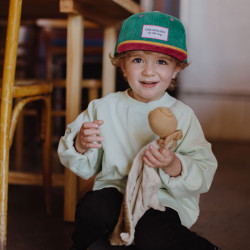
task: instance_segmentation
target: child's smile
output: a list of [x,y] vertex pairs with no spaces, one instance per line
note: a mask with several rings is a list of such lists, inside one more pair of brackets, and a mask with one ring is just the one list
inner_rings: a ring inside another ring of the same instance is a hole
[[148,102],[160,99],[164,95],[165,91],[170,85],[172,78],[175,78],[178,73],[180,69],[176,65],[175,60],[170,56],[160,53],[156,52],[142,51],[131,51],[128,57],[126,57],[124,62],[122,66],[123,73],[127,80],[131,88],[130,96],[139,101],[144,102]]
[[158,82],[156,81],[140,81],[143,86],[147,88],[150,88],[155,86]]

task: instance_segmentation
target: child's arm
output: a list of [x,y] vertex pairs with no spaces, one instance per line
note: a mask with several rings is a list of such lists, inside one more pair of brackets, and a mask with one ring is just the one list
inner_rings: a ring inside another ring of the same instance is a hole
[[[68,125],[66,130],[64,136],[61,137],[58,147],[58,154],[61,164],[69,169],[77,175],[85,179],[89,178],[98,172],[101,165],[103,151],[101,147],[97,141],[102,139],[98,138],[96,141],[96,138],[91,142],[83,143],[87,136],[87,141],[92,140],[91,136],[97,135],[96,137],[100,137],[96,132],[96,127],[93,132],[92,128],[89,128],[89,124],[96,123],[94,127],[99,124],[104,123],[98,119],[95,110],[95,105],[97,101],[89,103],[88,109],[81,113],[72,123]],[[90,135],[84,135],[84,133],[90,133]],[[89,144],[95,144],[94,147]],[[81,137],[83,132],[84,137]],[[83,128],[87,125],[87,128]],[[77,136],[79,138],[76,140]]]
[[92,148],[101,148],[101,146],[100,142],[103,141],[103,137],[97,135],[101,134],[100,133],[99,126],[103,124],[104,122],[101,120],[96,120],[92,122],[87,122],[83,123],[79,132],[75,140],[75,144],[74,144],[76,151],[82,154],[83,154],[88,150]]
[[[211,185],[217,166],[217,161],[211,149],[211,145],[206,140],[198,120],[192,111],[189,109],[181,114],[181,119],[178,121],[183,133],[183,139],[178,144],[175,152],[170,152],[168,156],[166,150],[166,155],[169,161],[169,165],[165,168],[163,165],[166,160],[162,155],[159,157],[163,157],[158,164],[158,172],[162,181],[162,187],[165,187],[172,196],[176,198],[184,198],[198,195],[208,191]],[[153,164],[155,160],[151,151],[149,151],[153,158],[150,158]],[[156,154],[158,158],[160,154]]]

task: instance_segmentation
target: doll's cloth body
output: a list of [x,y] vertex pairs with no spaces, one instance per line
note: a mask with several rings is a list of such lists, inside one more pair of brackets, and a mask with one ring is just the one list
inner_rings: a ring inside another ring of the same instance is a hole
[[118,222],[113,232],[110,237],[110,245],[132,245],[134,238],[135,227],[138,221],[149,208],[152,208],[156,210],[165,211],[165,207],[160,204],[158,197],[158,191],[161,186],[161,180],[158,174],[156,169],[147,166],[143,161],[143,155],[145,151],[149,145],[153,145],[157,149],[161,148],[160,147],[159,143],[163,143],[163,141],[168,144],[165,147],[173,150],[176,146],[176,141],[182,137],[182,134],[180,130],[177,131],[167,137],[168,138],[153,141],[142,148],[136,156],[134,160],[129,174],[126,188]]

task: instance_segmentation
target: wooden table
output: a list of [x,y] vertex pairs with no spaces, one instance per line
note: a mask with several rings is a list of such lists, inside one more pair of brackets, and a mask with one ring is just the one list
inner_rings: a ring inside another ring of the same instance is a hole
[[[81,89],[82,69],[83,59],[82,55],[83,51],[83,40],[84,18],[102,25],[104,29],[103,69],[102,82],[103,96],[115,90],[115,69],[111,64],[109,58],[109,54],[113,52],[116,40],[116,29],[120,23],[130,15],[142,11],[139,5],[131,0],[23,0],[22,9],[22,20],[28,20],[40,18],[67,18],[67,56],[66,99],[66,124],[72,122],[80,112]],[[64,220],[69,221],[73,221],[78,192],[77,187],[77,178],[73,173],[66,169],[65,172],[65,178],[64,215]],[[8,15],[9,2],[13,0],[0,0],[0,19],[7,19]],[[3,170],[2,174],[8,176],[8,170]]]

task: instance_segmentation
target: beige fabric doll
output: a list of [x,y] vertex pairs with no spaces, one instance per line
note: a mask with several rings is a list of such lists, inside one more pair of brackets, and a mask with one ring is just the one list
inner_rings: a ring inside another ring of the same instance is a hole
[[143,161],[143,157],[144,151],[148,148],[149,144],[154,146],[158,149],[164,147],[174,151],[178,140],[182,138],[182,134],[181,130],[176,130],[177,126],[177,122],[176,118],[170,109],[166,107],[159,107],[150,112],[148,116],[149,124],[151,128],[160,138],[150,143],[141,149],[134,159],[130,172],[129,172],[127,184],[119,217],[118,222],[110,237],[110,245],[131,245],[134,240],[134,235],[135,227],[138,221],[149,208],[152,208],[157,210],[164,211],[164,207],[160,205],[158,198],[158,191],[161,185],[161,181],[159,176],[155,169],[147,166]]

